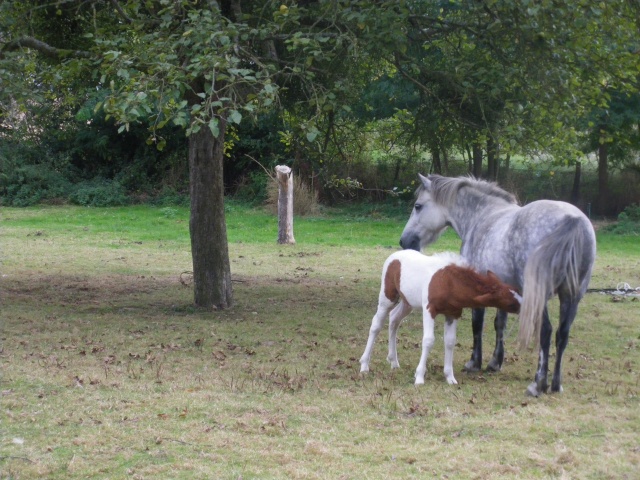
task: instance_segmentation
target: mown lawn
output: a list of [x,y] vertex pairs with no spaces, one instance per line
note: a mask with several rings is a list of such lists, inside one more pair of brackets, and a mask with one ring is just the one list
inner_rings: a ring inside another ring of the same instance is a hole
[[[438,340],[430,357],[426,385],[416,389],[411,379],[420,354],[421,323],[414,313],[399,332],[400,369],[392,373],[386,363],[386,334],[380,334],[369,375],[359,375],[359,362],[375,308],[381,264],[396,247],[405,219],[372,212],[366,215],[334,212],[315,218],[295,219],[296,246],[278,246],[276,218],[258,210],[231,203],[226,210],[236,305],[226,311],[202,312],[192,308],[187,210],[144,206],[109,209],[66,207],[2,209],[0,222],[2,361],[2,423],[0,441],[0,478],[22,479],[125,478],[320,479],[411,478],[636,478],[640,463],[640,338],[639,334],[640,302],[594,293],[586,296],[573,328],[566,358],[564,393],[533,399],[523,396],[535,369],[536,353],[516,351],[517,316],[509,320],[506,364],[499,374],[466,375],[460,372],[472,346],[468,311],[461,321],[455,359],[457,386],[447,386],[442,373],[443,347]],[[640,243],[637,238],[598,234],[599,253],[591,287],[610,288],[621,282],[640,287]],[[459,240],[448,232],[429,251],[459,248]],[[485,326],[485,357],[493,347],[492,321]]]

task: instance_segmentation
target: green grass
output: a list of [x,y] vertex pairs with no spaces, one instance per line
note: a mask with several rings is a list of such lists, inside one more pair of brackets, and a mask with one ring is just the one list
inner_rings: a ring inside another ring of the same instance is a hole
[[[189,244],[189,213],[187,208],[139,206],[103,208],[45,206],[22,209],[5,209],[4,225],[30,229],[28,236],[72,236],[77,240],[99,241],[104,234],[108,234],[114,247],[127,243],[154,242],[170,242],[181,244]],[[404,216],[389,217],[374,210],[368,211],[359,210],[356,216],[347,211],[333,210],[323,216],[296,218],[294,233],[297,242],[306,245],[315,245],[373,247],[377,246],[396,247],[406,220]],[[268,244],[277,241],[277,218],[263,210],[252,208],[230,201],[226,208],[227,231],[230,243]],[[453,232],[448,232],[436,249],[459,249],[459,241]]]
[[[66,207],[3,209],[0,223],[2,362],[0,453],[0,478],[24,479],[125,478],[320,479],[355,478],[635,478],[640,467],[640,340],[637,327],[639,302],[612,302],[609,296],[589,293],[581,305],[566,355],[564,393],[530,400],[522,395],[535,370],[536,353],[515,351],[517,323],[512,317],[506,336],[507,360],[500,374],[466,375],[460,372],[472,345],[468,311],[460,323],[454,362],[459,386],[448,386],[442,376],[443,344],[438,340],[429,358],[426,385],[416,389],[411,381],[420,353],[421,321],[415,312],[399,330],[400,370],[391,373],[385,360],[386,334],[381,334],[373,353],[371,374],[360,376],[358,363],[374,313],[381,265],[396,245],[406,218],[374,212],[330,211],[320,217],[295,219],[296,246],[278,246],[275,219],[263,212],[232,203],[227,208],[229,246],[236,303],[233,309],[209,313],[193,310],[191,288],[180,283],[182,271],[191,270],[187,210],[179,208],[130,207],[109,209]],[[640,252],[633,238],[598,233],[599,252],[591,287],[611,287],[621,280],[640,286]],[[459,249],[459,240],[449,231],[432,250]],[[485,327],[485,357],[493,348],[491,316]],[[552,304],[552,317],[557,318],[557,303]]]

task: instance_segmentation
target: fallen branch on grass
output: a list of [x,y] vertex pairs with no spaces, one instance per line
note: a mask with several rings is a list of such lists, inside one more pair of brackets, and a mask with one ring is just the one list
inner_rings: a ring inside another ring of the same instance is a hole
[[26,457],[14,456],[0,456],[0,461],[2,461],[6,459],[14,459],[23,460],[30,463],[35,464],[35,462]]

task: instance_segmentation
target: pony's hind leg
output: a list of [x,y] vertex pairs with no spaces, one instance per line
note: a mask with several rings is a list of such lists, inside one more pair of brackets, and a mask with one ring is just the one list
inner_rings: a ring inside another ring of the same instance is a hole
[[577,312],[579,300],[560,297],[560,323],[556,335],[556,360],[551,388],[551,392],[556,393],[562,392],[562,362],[564,351],[568,343],[570,329]]
[[482,366],[482,334],[485,309],[483,308],[476,308],[472,310],[473,348],[471,358],[464,366],[463,370],[467,372],[477,372],[481,370]]
[[457,319],[448,317],[447,316],[444,328],[444,344],[445,348],[444,369],[444,374],[448,384],[456,384],[458,383],[454,376],[453,361],[453,353],[456,342],[456,335]]
[[391,368],[399,368],[399,363],[397,355],[397,333],[402,320],[412,311],[412,307],[403,301],[400,302],[391,312],[389,316],[389,349],[387,359],[391,366]]
[[506,328],[508,315],[505,311],[498,310],[494,322],[496,337],[496,344],[492,359],[487,366],[487,371],[497,372],[501,370],[504,359],[504,332]]
[[550,344],[552,329],[548,314],[547,306],[545,305],[542,316],[543,316],[540,334],[539,358],[538,367],[535,377],[535,381],[529,385],[525,393],[530,396],[537,397],[541,394],[546,393],[548,386],[548,367]]
[[365,350],[360,360],[361,368],[360,372],[369,372],[369,367],[370,359],[375,340],[381,329],[393,305],[392,303],[380,300],[378,306],[377,310],[372,320],[367,343]]

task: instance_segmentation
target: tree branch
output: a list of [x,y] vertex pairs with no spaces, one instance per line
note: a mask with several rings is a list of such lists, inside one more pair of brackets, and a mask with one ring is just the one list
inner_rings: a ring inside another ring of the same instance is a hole
[[119,6],[118,0],[110,0],[110,2],[116,10],[118,14],[123,20],[124,22],[128,24],[132,24],[133,23],[133,19],[126,14],[120,5]]
[[30,36],[25,36],[12,41],[4,45],[0,51],[0,59],[4,56],[1,52],[18,50],[22,48],[29,48],[34,50],[48,58],[56,60],[60,60],[69,57],[89,58],[92,56],[90,52],[82,50],[59,49],[35,38]]

